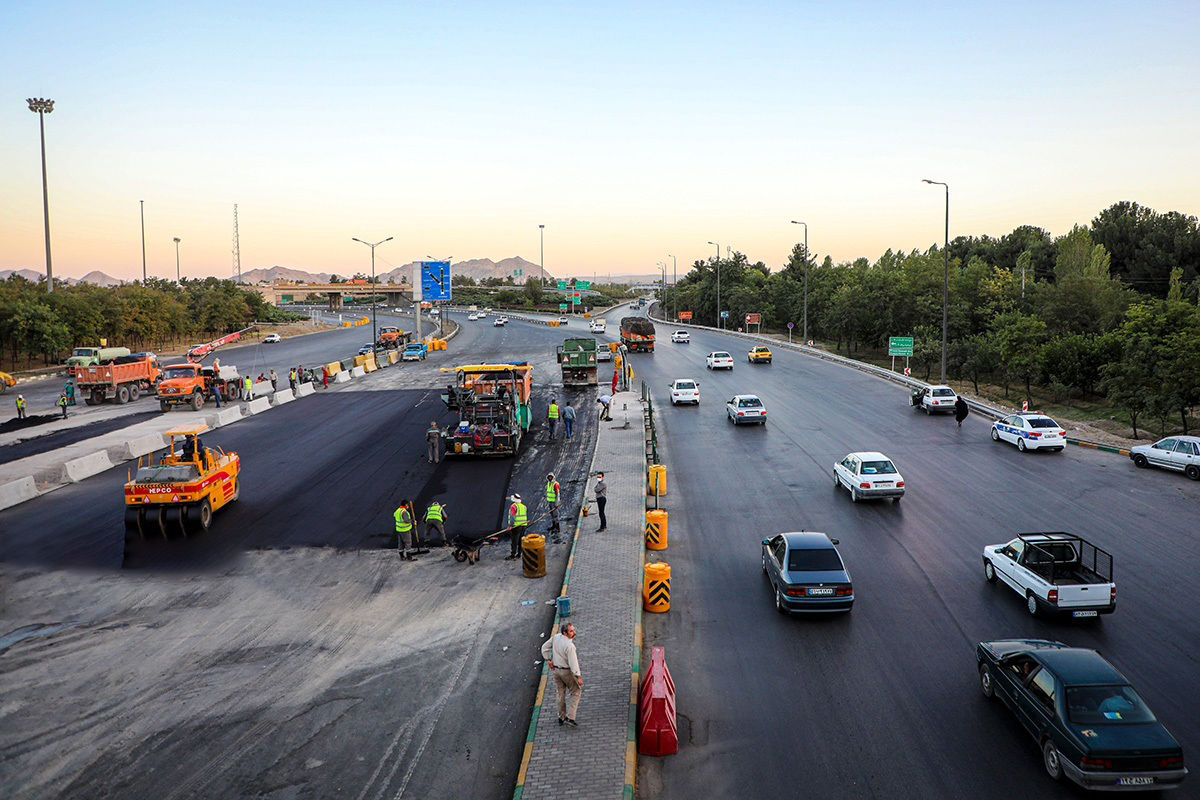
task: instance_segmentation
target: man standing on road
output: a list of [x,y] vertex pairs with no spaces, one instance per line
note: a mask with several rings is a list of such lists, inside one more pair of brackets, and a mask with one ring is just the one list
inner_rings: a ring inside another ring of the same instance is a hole
[[16,401],[17,419],[26,419],[26,401],[22,394],[18,394]]
[[567,622],[560,625],[560,633],[553,636],[542,645],[541,652],[543,658],[548,664],[556,687],[558,720],[559,724],[577,727],[576,717],[581,696],[583,684],[576,647],[573,640],[577,634],[573,623]]
[[559,408],[555,399],[552,396],[548,409],[548,418],[550,433],[550,438],[552,441],[555,437],[556,428],[559,417]]
[[[617,392],[618,384],[618,371],[615,367],[614,370],[611,381],[611,393],[614,394]],[[619,355],[617,358],[620,359]]]
[[606,530],[606,519],[605,508],[607,500],[607,487],[604,478],[604,472],[596,472],[597,480],[594,487],[594,491],[600,523],[597,533]]
[[289,381],[291,390],[294,392],[296,388],[297,384],[297,372],[296,368],[292,368],[289,374]]
[[221,408],[221,392],[217,382],[213,381],[211,384],[211,394],[217,408]]
[[955,418],[957,422],[957,425],[960,429],[963,422],[969,414],[969,407],[964,398],[960,394],[955,401],[954,412]]
[[67,398],[65,392],[61,392],[59,397],[57,403],[61,409],[62,413],[62,418],[66,419],[68,415],[67,412]]
[[599,419],[602,421],[611,421],[610,407],[612,399],[612,395],[603,395],[598,398],[597,401],[601,406],[601,410]]
[[511,497],[512,502],[508,509],[507,522],[510,529],[510,554],[504,560],[513,560],[519,558],[521,551],[521,539],[525,533],[527,522],[527,511],[525,506],[522,502],[519,494],[514,493]]
[[326,389],[328,388],[329,378],[329,373],[327,365],[322,365],[322,380],[323,388]]
[[440,446],[441,434],[440,429],[436,421],[431,421],[430,426],[427,431],[426,435],[427,447],[427,461],[430,463],[439,463],[440,459]]
[[75,398],[75,388],[73,382],[68,381],[65,386],[65,392],[67,399],[67,403],[72,406],[76,405]]
[[275,391],[277,390],[277,382],[278,378],[277,375],[272,368],[269,373],[269,379],[272,386],[272,390]]
[[397,549],[405,560],[415,560],[414,552],[416,547],[413,516],[411,510],[411,502],[407,499],[402,499],[400,505],[394,512],[395,528],[397,536]]
[[426,527],[426,533],[424,540],[427,547],[432,540],[435,530],[443,545],[447,544],[447,540],[445,529],[446,512],[444,506],[439,502],[433,500],[428,507],[424,519]]
[[253,382],[250,376],[246,375],[243,379],[242,391],[244,400],[249,401],[253,400]]
[[550,521],[550,531],[557,532],[559,527],[557,514],[561,491],[561,486],[555,479],[553,473],[548,473],[546,477],[545,494],[545,498],[549,509],[548,513]]
[[572,438],[573,429],[576,418],[576,413],[572,406],[570,401],[568,401],[565,408],[562,413],[566,437],[568,439]]

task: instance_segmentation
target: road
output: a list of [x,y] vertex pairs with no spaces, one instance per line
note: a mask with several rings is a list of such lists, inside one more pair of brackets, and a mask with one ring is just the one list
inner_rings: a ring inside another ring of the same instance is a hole
[[[121,467],[0,513],[0,664],[0,781],[7,797],[77,797],[502,798],[511,796],[538,677],[539,634],[549,627],[569,545],[570,524],[560,542],[548,544],[549,574],[544,580],[523,579],[505,544],[485,549],[482,564],[460,565],[441,548],[413,563],[401,563],[389,546],[392,511],[403,496],[447,502],[450,533],[477,536],[498,529],[506,494],[519,490],[536,515],[547,470],[561,476],[568,519],[578,512],[594,436],[594,418],[585,418],[575,441],[550,443],[541,422],[550,393],[563,397],[552,353],[563,333],[514,321],[505,329],[470,322],[448,351],[431,354],[426,362],[385,370],[207,434],[205,444],[239,452],[244,463],[242,498],[216,514],[211,532],[185,541],[137,543],[123,566],[120,488],[127,474]],[[482,359],[529,359],[535,364],[535,430],[517,460],[423,462],[424,432],[430,419],[452,422],[437,394],[449,380],[437,367]]]
[[[989,439],[989,421],[972,415],[959,430],[951,417],[930,418],[912,411],[903,387],[790,351],[776,351],[773,365],[747,365],[748,342],[722,334],[693,331],[691,345],[663,341],[655,355],[634,355],[633,367],[650,386],[656,402],[660,449],[669,468],[670,547],[662,556],[673,568],[672,610],[645,618],[646,644],[664,646],[678,691],[681,752],[671,758],[639,760],[639,794],[645,798],[737,797],[753,786],[756,796],[834,798],[1052,798],[1081,796],[1044,776],[1037,746],[1002,704],[986,701],[978,690],[973,648],[979,640],[1012,637],[1048,638],[1100,650],[1128,676],[1194,761],[1200,750],[1200,618],[1200,585],[1194,576],[1200,537],[1195,521],[1200,485],[1173,473],[1136,470],[1125,457],[1072,447],[1062,453],[1023,453]],[[1114,554],[1119,609],[1097,622],[1048,621],[1029,617],[1016,593],[982,578],[981,549],[1021,531],[1060,530],[1080,533]],[[777,615],[760,564],[760,540],[779,531],[817,529],[838,538],[858,597],[850,615],[816,619]],[[833,489],[832,463],[850,451],[879,449],[894,459],[908,482],[904,502],[851,503],[845,492]],[[724,419],[724,401],[736,393],[758,393],[769,410],[768,425],[735,428]],[[701,381],[702,406],[670,408],[665,385],[678,376]],[[703,356],[716,349],[736,356],[730,373],[707,373]]]

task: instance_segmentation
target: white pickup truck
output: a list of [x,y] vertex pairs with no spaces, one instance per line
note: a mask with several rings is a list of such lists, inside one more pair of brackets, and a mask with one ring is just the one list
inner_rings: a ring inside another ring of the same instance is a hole
[[1004,544],[986,546],[983,551],[984,573],[989,582],[1002,581],[1025,599],[1027,610],[1031,615],[1061,613],[1077,618],[1086,618],[1111,613],[1115,610],[1116,588],[1112,580],[1112,555],[1077,536],[1060,532],[1024,533]]

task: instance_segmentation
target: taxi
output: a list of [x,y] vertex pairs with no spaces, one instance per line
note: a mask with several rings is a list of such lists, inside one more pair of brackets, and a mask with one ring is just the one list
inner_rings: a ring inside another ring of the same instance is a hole
[[1042,414],[1027,412],[1020,412],[997,420],[993,423],[991,435],[993,441],[1014,443],[1020,451],[1047,449],[1055,451],[1063,451],[1066,443],[1066,432],[1051,418]]
[[748,363],[763,363],[770,364],[772,360],[772,352],[768,347],[762,346],[758,346],[751,349],[748,353]]

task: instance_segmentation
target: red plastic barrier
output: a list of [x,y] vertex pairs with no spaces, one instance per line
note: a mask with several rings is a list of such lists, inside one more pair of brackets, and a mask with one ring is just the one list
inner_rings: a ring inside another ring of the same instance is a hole
[[650,662],[642,681],[639,693],[638,752],[647,755],[662,756],[676,754],[678,750],[678,739],[676,713],[675,686],[665,661],[665,649],[659,645],[651,648]]

